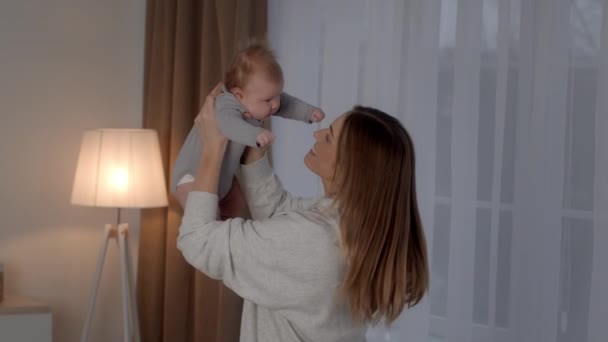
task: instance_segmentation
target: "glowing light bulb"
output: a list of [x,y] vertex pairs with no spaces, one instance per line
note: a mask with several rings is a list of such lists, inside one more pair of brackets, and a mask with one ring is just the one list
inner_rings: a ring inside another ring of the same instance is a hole
[[116,167],[111,170],[109,176],[109,183],[116,191],[123,192],[127,191],[128,185],[128,173],[126,168]]

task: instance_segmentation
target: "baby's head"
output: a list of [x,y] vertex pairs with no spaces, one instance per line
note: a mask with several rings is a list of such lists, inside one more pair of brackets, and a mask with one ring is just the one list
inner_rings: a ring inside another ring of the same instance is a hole
[[273,53],[264,43],[257,42],[251,44],[242,50],[238,52],[224,78],[224,83],[226,87],[246,109],[249,116],[259,120],[263,120],[275,113],[279,109],[280,103],[280,97],[283,87],[283,77],[281,68],[276,59]]

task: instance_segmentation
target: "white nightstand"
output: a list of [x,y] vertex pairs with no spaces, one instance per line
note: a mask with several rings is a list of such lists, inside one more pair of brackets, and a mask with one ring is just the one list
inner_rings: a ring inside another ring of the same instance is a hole
[[0,341],[15,342],[52,342],[52,315],[50,307],[46,304],[35,301],[21,296],[9,295],[5,295],[4,299],[0,304]]

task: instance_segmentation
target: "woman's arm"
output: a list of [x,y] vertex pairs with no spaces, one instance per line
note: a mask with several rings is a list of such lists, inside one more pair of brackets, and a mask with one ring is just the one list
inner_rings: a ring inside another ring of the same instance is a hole
[[202,156],[194,183],[193,191],[202,191],[217,195],[218,191],[218,184],[220,176],[221,165],[223,160],[227,144],[227,140],[222,143],[214,145],[210,144],[206,144],[203,148]]
[[176,190],[174,194],[180,204],[182,208],[185,208],[185,204],[189,193],[194,190],[194,182],[187,182],[177,186]]
[[329,245],[326,240],[327,232],[296,214],[283,214],[264,221],[256,221],[237,218],[224,221],[215,220],[217,209],[217,196],[206,192],[192,191],[189,196],[180,228],[177,246],[189,264],[214,279],[221,279],[226,286],[245,299],[275,310],[301,306],[301,302],[314,297],[320,286],[315,279],[315,272],[324,273],[324,270],[311,270],[306,260],[310,260],[312,253],[315,258],[332,253],[332,248],[336,249],[335,245]]
[[289,211],[305,210],[315,203],[317,199],[306,199],[293,196],[285,190],[277,177],[275,176],[269,163],[264,149],[252,148],[248,148],[245,152],[242,161],[241,172],[239,176],[240,183],[251,213],[253,218],[257,220],[267,219],[280,212]]
[[255,162],[265,156],[266,152],[266,148],[260,148],[246,147],[243,154],[241,161],[242,165],[246,165],[251,164]]
[[217,124],[214,105],[215,97],[220,94],[221,85],[218,84],[207,97],[198,115],[195,120],[195,125],[200,138],[203,143],[202,154],[192,190],[206,192],[217,195],[221,167],[228,140],[220,131]]

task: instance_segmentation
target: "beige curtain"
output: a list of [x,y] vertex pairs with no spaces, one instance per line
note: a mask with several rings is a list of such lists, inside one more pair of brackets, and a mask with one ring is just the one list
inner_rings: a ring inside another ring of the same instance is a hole
[[[148,0],[147,5],[144,95],[144,127],[156,129],[159,133],[163,161],[168,182],[172,165],[189,130],[203,98],[221,78],[224,70],[238,44],[252,37],[261,38],[266,34],[266,0]],[[191,341],[238,341],[242,300],[216,280],[212,280],[189,266],[176,248],[176,239],[182,211],[176,200],[172,197],[169,208],[142,210],[137,285],[137,295],[142,336],[143,342],[162,341],[172,342]]]

